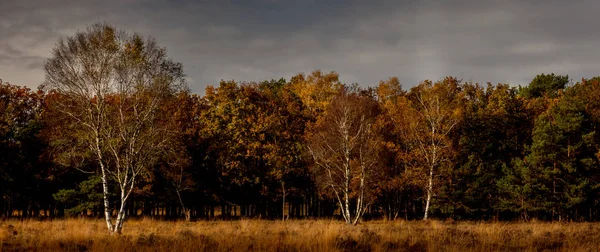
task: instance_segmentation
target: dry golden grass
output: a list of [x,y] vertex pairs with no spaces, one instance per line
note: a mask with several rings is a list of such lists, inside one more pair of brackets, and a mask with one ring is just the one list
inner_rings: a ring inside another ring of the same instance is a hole
[[592,223],[496,223],[417,221],[410,222],[400,221],[373,221],[350,227],[338,221],[317,220],[319,221],[299,220],[282,222],[278,221],[250,220],[230,221],[173,222],[146,220],[134,220],[126,222],[122,236],[107,234],[104,222],[99,220],[71,219],[52,221],[6,221],[0,223],[0,251],[212,251],[600,251],[600,224]]

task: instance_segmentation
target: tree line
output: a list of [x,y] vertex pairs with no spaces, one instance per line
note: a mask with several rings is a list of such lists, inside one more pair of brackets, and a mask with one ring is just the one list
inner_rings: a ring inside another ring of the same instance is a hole
[[263,218],[339,218],[354,224],[366,218],[410,219],[445,218],[479,220],[523,220],[598,221],[600,137],[596,132],[600,119],[600,78],[596,77],[572,83],[567,75],[539,74],[526,87],[512,87],[506,84],[480,84],[449,77],[434,81],[426,80],[405,90],[395,76],[368,88],[341,83],[337,73],[317,71],[285,79],[256,82],[223,81],[217,86],[208,86],[203,97],[188,91],[181,64],[173,61],[153,39],[123,32],[104,24],[97,24],[73,36],[59,40],[45,66],[46,82],[38,91],[6,83],[0,84],[0,211],[3,218],[54,217],[79,215],[105,217],[109,231],[120,232],[126,217],[145,216],[194,219],[254,217]]

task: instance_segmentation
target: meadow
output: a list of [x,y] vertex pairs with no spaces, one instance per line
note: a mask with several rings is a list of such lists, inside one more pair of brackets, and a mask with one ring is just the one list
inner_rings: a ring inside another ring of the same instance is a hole
[[491,222],[417,221],[368,221],[352,227],[336,220],[299,220],[277,221],[257,220],[211,221],[186,222],[180,221],[161,221],[146,219],[126,221],[122,235],[110,235],[106,230],[105,223],[101,220],[77,219],[47,221],[25,220],[9,220],[0,222],[0,251],[600,251],[600,223],[562,223],[534,222],[523,223]]

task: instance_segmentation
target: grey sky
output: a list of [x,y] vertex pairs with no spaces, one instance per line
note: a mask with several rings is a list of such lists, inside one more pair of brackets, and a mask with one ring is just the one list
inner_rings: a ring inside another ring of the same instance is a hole
[[485,1],[466,0],[454,1],[286,1],[278,0],[236,1],[136,0],[66,1],[0,0],[0,78],[18,85],[37,86],[44,80],[43,63],[60,36],[69,36],[91,24],[105,21],[121,29],[155,37],[160,45],[165,46],[173,59],[183,63],[192,91],[203,94],[207,84],[217,84],[221,80],[257,81],[283,77],[287,79],[299,72],[308,73],[315,69],[338,71],[343,82],[371,86],[391,76],[398,76],[404,87],[410,87],[425,79],[436,80],[448,75],[479,82],[526,84],[538,73],[568,74],[574,81],[599,75],[600,63],[600,21],[596,16],[600,8],[600,0],[577,0]]

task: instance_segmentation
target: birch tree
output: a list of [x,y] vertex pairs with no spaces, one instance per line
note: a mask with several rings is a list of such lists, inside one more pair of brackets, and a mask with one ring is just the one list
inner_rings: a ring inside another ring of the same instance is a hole
[[449,77],[435,84],[430,81],[425,81],[410,90],[408,97],[412,105],[412,109],[407,109],[406,112],[405,137],[410,142],[421,162],[422,166],[426,171],[427,183],[425,187],[426,195],[426,200],[423,219],[427,220],[434,188],[434,180],[441,165],[449,160],[451,156],[451,142],[449,138],[449,134],[459,121],[461,113],[460,99],[461,91],[461,86],[458,80],[454,78]]
[[[159,161],[169,156],[176,130],[163,105],[180,90],[186,89],[182,65],[169,59],[164,48],[158,46],[153,38],[144,38],[137,34],[130,34],[105,24],[95,24],[82,31],[77,32],[75,36],[59,39],[52,52],[52,57],[45,62],[46,79],[45,88],[59,97],[49,107],[65,118],[64,123],[70,125],[71,133],[61,136],[74,138],[85,154],[80,156],[94,161],[99,169],[102,182],[104,214],[108,230],[112,233],[120,233],[125,219],[125,206],[139,178]],[[112,209],[109,198],[111,190],[116,187],[119,198],[115,222],[112,218]]]
[[373,127],[377,114],[377,103],[370,97],[360,96],[355,93],[348,93],[344,91],[333,99],[326,109],[324,115],[317,122],[308,137],[308,147],[315,163],[317,181],[321,186],[330,191],[339,204],[342,215],[347,224],[357,224],[365,211],[374,199],[372,191],[374,185],[373,180],[377,167],[379,144],[378,137]]

